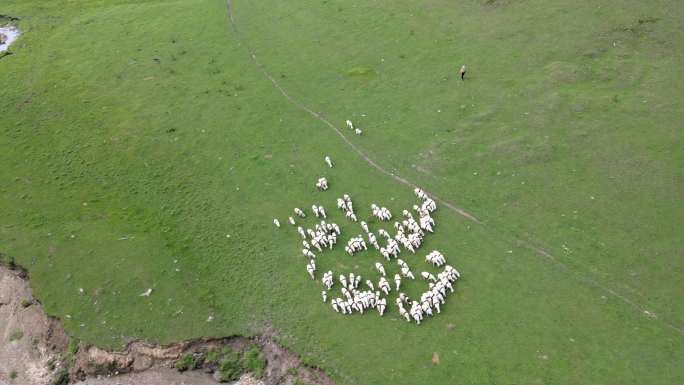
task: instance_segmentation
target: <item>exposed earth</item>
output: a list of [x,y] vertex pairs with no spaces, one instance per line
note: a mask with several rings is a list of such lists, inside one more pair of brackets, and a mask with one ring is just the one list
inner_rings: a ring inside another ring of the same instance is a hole
[[[318,369],[306,367],[295,354],[279,346],[274,340],[273,335],[263,335],[251,338],[239,337],[185,341],[167,346],[158,346],[138,341],[130,342],[123,352],[109,352],[93,346],[77,345],[67,336],[60,321],[47,315],[40,303],[33,298],[26,273],[18,267],[11,269],[0,265],[0,363],[0,384],[45,385],[74,383],[84,385],[132,385],[136,384],[159,385],[198,385],[218,383],[208,367],[182,372],[174,369],[174,364],[183,356],[218,349],[230,348],[239,351],[253,345],[258,346],[267,361],[262,379],[257,379],[249,373],[244,373],[234,385],[260,385],[293,384],[297,381],[308,384],[334,385],[333,381]],[[64,382],[58,381],[61,375]]]
[[[0,384],[7,384],[11,383],[45,385],[50,384],[53,372],[48,369],[50,360],[57,360],[60,353],[66,350],[68,345],[68,339],[61,325],[58,321],[47,316],[40,305],[33,299],[31,290],[21,271],[12,271],[0,266],[0,363]],[[14,377],[14,381],[10,381]]]

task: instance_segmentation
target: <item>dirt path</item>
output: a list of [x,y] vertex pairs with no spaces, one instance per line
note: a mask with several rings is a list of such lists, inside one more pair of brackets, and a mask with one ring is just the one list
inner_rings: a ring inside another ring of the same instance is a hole
[[[129,373],[110,377],[92,378],[81,381],[75,383],[75,385],[214,385],[218,384],[215,380],[205,373],[195,371],[191,372],[181,373],[173,369],[163,368],[155,368],[157,369],[136,373]],[[251,377],[250,375],[243,375],[240,380],[230,385],[263,385],[264,383]]]
[[[289,94],[258,60],[255,52],[242,36],[235,19],[235,13],[232,0],[226,0],[227,12],[230,27],[240,43],[248,52],[253,63],[273,85],[280,94],[299,109],[307,113],[330,128],[354,151],[370,166],[378,171],[403,185],[412,188],[418,187],[416,184],[403,177],[387,170],[372,159],[362,150],[347,138],[343,132],[320,113],[313,110]],[[502,238],[527,249],[553,263],[563,270],[572,273],[578,281],[598,289],[616,298],[625,304],[636,310],[643,316],[651,320],[656,320],[662,325],[684,336],[684,328],[659,318],[645,306],[630,299],[592,278],[586,273],[572,268],[547,251],[540,247],[535,242],[519,238],[497,231],[497,235]],[[470,221],[492,230],[496,230],[465,210],[447,201],[436,196],[423,188],[433,199],[453,212]]]

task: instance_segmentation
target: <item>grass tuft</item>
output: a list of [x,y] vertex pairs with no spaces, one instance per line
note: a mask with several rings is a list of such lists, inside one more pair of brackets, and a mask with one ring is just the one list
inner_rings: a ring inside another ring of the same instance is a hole
[[193,355],[191,354],[186,354],[180,359],[175,363],[175,367],[178,371],[183,372],[188,370],[194,368],[195,364],[195,360]]
[[370,68],[366,67],[355,67],[347,71],[348,76],[364,76],[373,75],[374,71]]
[[16,341],[21,339],[24,335],[23,331],[16,331],[12,333],[11,333],[9,337],[9,341],[11,342]]
[[240,357],[237,353],[232,352],[229,354],[224,355],[218,369],[219,374],[218,379],[221,382],[227,382],[236,380],[240,377],[243,372],[243,368]]
[[69,382],[70,378],[68,369],[65,367],[61,367],[54,375],[52,381],[51,380],[51,385],[67,385]]
[[242,359],[242,365],[245,370],[252,373],[256,378],[262,378],[266,367],[266,362],[265,358],[262,353],[258,347],[255,346],[244,352]]

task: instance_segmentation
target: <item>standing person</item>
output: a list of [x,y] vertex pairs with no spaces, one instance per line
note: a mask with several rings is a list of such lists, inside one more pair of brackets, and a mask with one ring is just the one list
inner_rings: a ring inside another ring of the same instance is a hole
[[462,66],[460,69],[460,75],[463,82],[464,80],[464,79],[466,72],[466,67],[467,66],[463,65]]

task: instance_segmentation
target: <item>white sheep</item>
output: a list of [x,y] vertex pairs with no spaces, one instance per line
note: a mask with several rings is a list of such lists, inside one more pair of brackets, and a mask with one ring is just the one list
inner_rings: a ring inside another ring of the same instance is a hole
[[342,287],[340,290],[344,296],[348,299],[352,299],[351,293],[349,291],[346,287]]
[[422,311],[430,316],[433,316],[432,310],[432,306],[431,298],[430,300],[426,300],[422,301],[420,306],[421,306]]
[[280,223],[278,219],[274,218],[273,221],[274,225],[279,228],[280,228]]
[[411,322],[410,321],[409,313],[407,312],[403,306],[399,306],[399,312],[400,316],[404,317],[405,318],[407,322]]
[[354,131],[356,135],[360,135],[362,134],[362,130],[358,128],[355,128]]
[[295,214],[300,217],[303,218],[307,217],[306,216],[304,212],[300,209],[296,207],[294,209]]
[[387,305],[385,304],[387,303],[386,298],[380,298],[382,299],[378,299],[376,303],[376,307],[378,311],[380,316],[383,316],[384,313]]
[[432,212],[436,210],[436,205],[435,201],[430,198],[426,198],[423,203],[422,205],[422,209]]
[[426,262],[431,263],[436,266],[438,267],[443,265],[446,263],[446,259],[444,257],[439,251],[435,250],[434,250],[428,254],[425,258]]
[[334,280],[333,278],[332,271],[327,271],[329,272],[324,273],[322,280],[323,283],[327,290],[330,290],[334,284]]
[[315,266],[312,266],[310,263],[306,265],[306,270],[309,275],[310,275],[311,279],[315,279],[315,274],[314,276],[315,270]]
[[340,276],[339,274],[339,280],[344,289],[345,288],[347,287],[347,281],[345,276],[341,274]]
[[407,266],[401,268],[401,274],[405,277],[410,279],[415,280],[415,276],[413,274]]
[[325,161],[327,165],[331,168],[333,168],[333,164],[330,157],[329,156],[325,156]]
[[396,290],[399,291],[401,283],[401,276],[399,274],[395,274],[394,276],[394,280],[396,285]]
[[327,302],[327,293],[324,289],[321,293],[322,297],[324,303]]
[[422,309],[418,303],[417,301],[413,301],[412,306],[410,311],[411,315],[416,323],[419,325],[423,317],[422,316]]
[[328,189],[329,188],[327,180],[325,177],[320,177],[322,178],[319,178],[316,184],[316,187],[320,190],[324,191]]
[[378,288],[387,295],[388,295],[391,288],[389,283],[385,277],[381,277],[378,284]]
[[346,121],[346,125],[348,128],[353,130],[354,129],[353,122],[352,124],[351,120],[347,119]]
[[293,217],[288,217],[288,220],[291,225],[295,225],[295,221]]
[[421,271],[421,276],[426,280],[434,282],[438,281],[437,280],[435,277],[435,276],[428,272],[423,271],[422,273]]
[[384,277],[386,276],[385,270],[383,264],[379,262],[376,262],[375,265],[376,270]]

